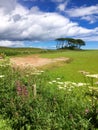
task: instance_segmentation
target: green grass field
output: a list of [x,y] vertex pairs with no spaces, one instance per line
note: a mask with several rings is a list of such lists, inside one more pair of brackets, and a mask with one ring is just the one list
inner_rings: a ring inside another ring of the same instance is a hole
[[[81,82],[84,83],[84,77],[78,72],[82,70],[89,72],[92,74],[98,74],[98,50],[84,50],[79,51],[59,50],[47,50],[22,48],[20,49],[4,48],[0,48],[0,53],[6,54],[4,61],[0,62],[0,100],[1,98],[0,107],[0,129],[3,130],[12,130],[10,129],[17,130],[15,129],[22,130],[94,130],[98,128],[98,85],[95,86],[95,80],[91,76],[90,81],[89,87],[87,84],[79,87],[77,84]],[[65,57],[69,58],[69,62],[64,62],[64,61],[46,65],[37,69],[28,68],[23,70],[17,69],[11,67],[8,59],[13,56],[26,56],[32,54],[36,54],[44,58],[52,58]],[[36,84],[36,89],[37,93],[34,95],[35,90],[33,84]],[[98,82],[98,78],[96,78],[97,83]],[[40,72],[43,70],[45,72]]]
[[[94,74],[98,73],[98,50],[87,50],[85,51],[58,51],[53,53],[49,53],[41,54],[42,57],[53,58],[62,57],[66,57],[70,58],[70,62],[68,63],[62,63],[61,67],[60,65],[59,67],[58,64],[50,66],[50,67],[48,66],[47,68],[49,75],[50,75],[54,78],[58,77],[62,77],[63,80],[66,80],[78,82],[82,80],[83,81],[81,78],[82,78],[79,73],[80,70],[89,71],[91,73],[96,73]],[[48,67],[50,68],[49,70]]]

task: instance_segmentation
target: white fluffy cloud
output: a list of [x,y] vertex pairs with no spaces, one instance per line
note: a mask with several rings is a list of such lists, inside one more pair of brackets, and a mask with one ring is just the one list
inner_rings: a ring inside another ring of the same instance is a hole
[[11,46],[16,47],[24,47],[24,43],[19,41],[13,41],[1,40],[0,42],[0,46],[1,46],[5,47],[3,46],[8,47],[13,47]]
[[[1,39],[0,45],[4,45],[6,44],[10,46],[11,45],[15,46],[19,45],[19,44],[22,45],[24,44],[21,42],[15,42],[15,45],[14,44],[14,42],[10,42],[13,41],[17,41],[32,40],[30,41],[51,40],[60,37],[65,37],[72,36],[76,37],[79,36],[83,37],[84,35],[88,37],[90,37],[90,35],[96,34],[98,33],[98,29],[88,29],[81,27],[76,23],[72,22],[67,18],[57,13],[53,13],[43,12],[36,6],[31,8],[30,10],[17,3],[16,0],[14,0],[6,0],[6,2],[3,0],[2,1],[0,4],[0,41]],[[4,4],[10,2],[14,3],[12,4]],[[8,11],[9,9],[9,13]]]
[[84,7],[70,9],[66,11],[70,16],[74,17],[85,16],[89,15],[98,14],[98,5],[93,6],[86,7],[82,6]]
[[[87,7],[81,6],[83,7],[78,7],[66,10],[65,9],[65,13],[66,13],[71,17],[80,17],[82,19],[89,21],[91,23],[93,23],[97,21],[98,19],[98,5],[95,5]],[[96,15],[97,15],[97,16],[96,17]]]
[[5,0],[0,0],[0,9],[4,9],[2,10],[6,12],[6,13],[11,11],[15,9],[14,8],[16,7],[17,0],[9,0],[3,1]]
[[85,20],[92,24],[93,23],[95,23],[97,21],[98,17],[98,16],[95,16],[92,15],[88,16],[84,16],[80,18],[83,20]]

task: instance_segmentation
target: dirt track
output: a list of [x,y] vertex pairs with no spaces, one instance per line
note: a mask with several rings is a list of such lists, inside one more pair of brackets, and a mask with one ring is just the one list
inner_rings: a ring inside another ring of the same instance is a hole
[[40,58],[40,57],[36,55],[31,55],[33,56],[21,57],[15,57],[10,59],[10,60],[14,65],[19,66],[26,66],[30,65],[36,67],[43,66],[47,64],[53,63],[59,61],[68,61],[69,59],[70,58],[66,58],[64,57],[51,59],[47,58]]

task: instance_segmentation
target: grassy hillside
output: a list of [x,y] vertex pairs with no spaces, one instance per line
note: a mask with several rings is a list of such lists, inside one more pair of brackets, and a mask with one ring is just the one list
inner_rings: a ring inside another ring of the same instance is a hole
[[68,80],[78,82],[83,80],[80,74],[79,73],[80,70],[83,70],[88,71],[92,73],[98,73],[98,67],[97,69],[98,63],[98,50],[90,50],[78,51],[62,50],[47,50],[35,48],[9,48],[1,47],[0,49],[0,53],[3,53],[8,56],[21,56],[33,54],[38,54],[42,57],[47,58],[51,58],[66,57],[70,58],[69,62],[67,63],[64,62],[50,65],[48,65],[41,68],[48,71],[45,72],[49,74],[51,79],[53,78],[54,79],[61,76],[62,80]]
[[[70,58],[70,62],[68,63],[62,63],[62,64],[60,67],[59,64],[54,64],[54,65],[46,67],[47,71],[48,71],[49,75],[51,75],[52,78],[61,77],[62,77],[63,80],[79,81],[83,80],[82,79],[82,78],[78,71],[82,70],[89,71],[91,73],[98,73],[98,50],[93,50],[89,51],[88,50],[84,51],[58,51],[54,53],[49,53],[41,54],[42,57],[53,58],[62,57],[66,57]],[[49,67],[49,69],[47,68]]]

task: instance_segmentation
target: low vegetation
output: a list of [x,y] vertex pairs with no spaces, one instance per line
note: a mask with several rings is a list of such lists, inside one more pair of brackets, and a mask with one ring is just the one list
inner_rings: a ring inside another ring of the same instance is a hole
[[41,53],[43,53],[47,50],[36,48],[12,48],[4,47],[0,47],[0,54],[5,54],[7,56],[21,56],[19,55],[23,56],[21,55],[27,55]]
[[51,58],[62,57],[68,57],[71,59],[69,63],[63,63],[59,66],[55,64],[55,68],[51,65],[39,69],[29,66],[22,69],[13,67],[8,57],[5,57],[0,63],[0,97],[1,101],[0,102],[0,116],[1,114],[0,121],[0,129],[5,130],[9,129],[16,130],[16,129],[21,130],[93,130],[98,128],[98,74],[97,65],[98,67],[97,59],[98,55],[97,51],[59,51],[51,53],[49,52],[40,54],[41,57],[47,57]]

